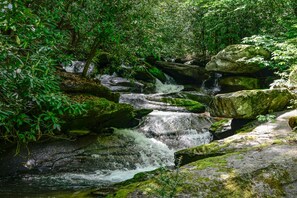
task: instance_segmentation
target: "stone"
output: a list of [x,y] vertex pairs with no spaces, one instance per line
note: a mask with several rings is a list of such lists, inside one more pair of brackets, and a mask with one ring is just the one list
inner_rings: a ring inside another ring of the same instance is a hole
[[270,59],[270,52],[261,47],[249,45],[238,44],[236,45],[231,45],[219,52],[216,56],[212,57],[211,61],[205,66],[207,71],[227,73],[238,74],[249,74],[257,72],[263,69],[256,63],[255,59]]
[[297,125],[297,116],[292,116],[291,118],[290,116],[288,123],[290,127],[294,130],[296,129]]
[[169,104],[172,105],[180,107],[184,107],[189,111],[193,113],[201,113],[205,112],[205,106],[202,104],[196,101],[187,99],[177,98],[162,98],[161,101]]
[[260,80],[256,78],[247,77],[241,76],[234,76],[230,77],[224,77],[219,79],[219,86],[221,87],[221,91],[226,93],[227,92],[231,92],[243,90],[259,89],[260,87]]
[[61,90],[64,92],[68,94],[86,94],[98,97],[106,98],[107,99],[118,103],[120,95],[117,93],[113,93],[107,88],[98,82],[99,81],[88,79],[82,78],[80,75],[71,73],[63,72],[59,71],[58,74],[60,76],[62,80],[60,86]]
[[252,90],[245,90],[231,93],[223,94],[219,94],[214,97],[212,103],[211,107],[210,112],[212,116],[245,119],[251,119],[255,118],[259,115],[263,115],[271,112],[280,111],[284,109],[289,102],[293,97],[291,93],[287,89],[281,88],[279,89]]
[[[108,196],[113,197],[120,197],[120,195],[125,194],[123,197],[157,197],[160,191],[155,189],[166,189],[165,194],[173,193],[174,197],[280,197],[295,197],[297,190],[296,186],[297,172],[296,162],[297,158],[297,147],[295,143],[297,139],[297,134],[292,132],[287,123],[288,118],[296,114],[296,110],[288,112],[282,112],[277,118],[275,123],[265,123],[260,125],[248,133],[238,134],[225,139],[213,142],[209,144],[179,151],[175,155],[176,159],[182,156],[183,161],[185,157],[191,160],[184,164],[176,170],[167,170],[166,174],[164,172],[147,179],[130,183],[127,181],[128,185],[120,185],[117,190]],[[166,178],[166,185],[175,184],[175,189],[165,187],[163,182]]]
[[121,104],[110,101],[103,98],[92,98],[85,102],[86,106],[86,113],[82,115],[68,115],[65,119],[65,123],[62,128],[64,131],[83,130],[88,130],[92,132],[101,133],[102,129],[110,127],[122,128],[135,127],[139,122],[139,117],[145,115],[145,113],[149,113],[150,111],[145,112],[141,112],[135,111],[133,107],[128,104]]
[[167,73],[171,76],[178,82],[182,82],[188,83],[190,82],[201,83],[205,80],[209,78],[209,75],[205,68],[197,66],[198,65],[188,65],[175,63],[162,61],[158,61],[157,63],[156,61],[156,66],[162,70],[166,73]]
[[100,80],[101,84],[108,88],[109,89],[114,92],[126,92],[141,93],[145,85],[135,80],[130,80],[125,78],[109,75],[103,75],[97,78]]

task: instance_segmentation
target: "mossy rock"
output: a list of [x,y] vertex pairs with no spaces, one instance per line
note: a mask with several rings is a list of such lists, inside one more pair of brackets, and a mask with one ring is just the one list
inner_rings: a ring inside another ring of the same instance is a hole
[[221,86],[222,92],[230,92],[244,90],[259,89],[260,87],[260,80],[256,78],[247,77],[239,76],[235,76],[233,77],[229,77],[221,78],[219,81],[219,85]]
[[156,67],[152,67],[148,69],[149,73],[154,76],[154,77],[158,79],[162,82],[166,82],[166,77],[164,73]]
[[169,104],[172,105],[180,107],[184,107],[189,111],[195,113],[201,113],[205,112],[205,106],[202,104],[196,101],[191,100],[187,99],[175,98],[162,98],[161,101]]
[[[150,113],[150,111],[140,110],[135,110],[131,105],[127,104],[123,104],[115,103],[106,99],[102,98],[92,97],[85,101],[86,107],[86,111],[84,115],[74,116],[70,115],[65,118],[66,122],[62,128],[67,131],[80,130],[78,131],[85,130],[89,130],[93,132],[101,132],[105,128],[109,127],[124,128],[134,127],[139,123],[139,119],[146,114]],[[81,98],[80,101],[84,101]]]
[[261,47],[250,45],[238,44],[236,45],[231,45],[227,47],[216,55],[211,60],[206,66],[206,71],[219,72],[237,74],[248,74],[257,72],[262,69],[259,64],[255,61],[252,60],[256,58],[270,59],[270,52]]
[[[185,166],[180,167],[176,175],[176,171],[170,171],[165,174],[160,174],[145,181],[137,182],[122,187],[107,197],[165,197],[160,193],[169,194],[174,191],[174,196],[165,196],[169,197],[233,197],[237,198],[242,197],[250,198],[255,197],[294,197],[296,194],[295,180],[296,176],[296,155],[289,155],[281,150],[295,152],[296,146],[276,145],[256,151],[255,150],[240,152],[235,152],[207,158],[193,162]],[[275,151],[279,154],[277,158],[275,156]],[[166,189],[166,192],[159,189]]]
[[265,90],[246,90],[225,94],[220,94],[216,95],[213,99],[211,108],[210,112],[212,116],[221,117],[235,118],[242,119],[253,119],[260,115],[265,115],[265,114],[283,110],[289,103],[293,97],[291,93],[286,89],[267,89]]
[[136,66],[136,68],[135,66],[131,72],[132,73],[133,73],[132,77],[137,80],[139,80],[145,82],[151,83],[155,83],[155,79],[154,75],[152,75],[149,69],[148,69],[144,66]]
[[216,132],[221,129],[229,122],[230,122],[230,119],[222,119],[218,121],[213,123],[210,128],[209,130],[212,132]]
[[291,118],[290,116],[288,123],[291,128],[295,130],[297,126],[297,116],[292,116]]
[[98,97],[105,98],[111,101],[118,102],[119,100],[120,95],[117,93],[113,93],[107,88],[102,85],[97,81],[89,79],[83,78],[79,75],[65,72],[58,72],[59,77],[60,76],[62,80],[60,86],[61,90],[64,92],[68,94],[81,94],[90,95]]
[[182,166],[186,164],[188,164],[195,161],[211,157],[223,155],[230,152],[232,152],[235,150],[224,150],[230,145],[228,144],[221,145],[216,141],[215,141],[209,144],[203,145],[196,147],[185,149],[175,152],[175,163],[176,165],[179,164]]

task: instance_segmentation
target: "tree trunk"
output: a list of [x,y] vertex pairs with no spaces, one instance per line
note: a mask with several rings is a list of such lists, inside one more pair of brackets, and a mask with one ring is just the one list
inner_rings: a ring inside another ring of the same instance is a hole
[[96,55],[97,49],[99,48],[100,44],[100,39],[97,37],[94,41],[90,51],[87,58],[86,63],[83,70],[82,76],[85,77],[86,77],[88,70],[93,59]]

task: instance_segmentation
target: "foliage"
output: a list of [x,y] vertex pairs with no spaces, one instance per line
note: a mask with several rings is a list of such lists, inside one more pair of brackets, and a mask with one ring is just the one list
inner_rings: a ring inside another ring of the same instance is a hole
[[275,122],[276,115],[275,117],[275,115],[267,114],[265,115],[259,115],[257,116],[257,120],[261,122]]
[[56,57],[59,52],[56,45],[63,37],[58,34],[41,22],[39,17],[33,13],[31,9],[26,6],[27,1],[14,1],[14,3],[2,2],[0,5],[0,10],[2,10],[0,32],[0,62],[1,66],[0,71],[0,134],[2,139],[13,142],[24,143],[37,140],[44,134],[51,134],[55,131],[59,131],[62,123],[60,116],[66,113],[81,113],[83,109],[83,105],[73,104],[64,96],[60,93],[58,80],[54,72],[57,61],[65,57]]
[[217,0],[213,1],[205,0],[195,1],[191,1],[195,7],[192,9],[193,15],[195,18],[193,22],[193,32],[195,36],[196,45],[197,49],[204,53],[207,52],[216,52],[224,48],[228,45],[240,42],[242,38],[256,34],[265,33],[275,33],[282,32],[284,28],[283,24],[279,22],[282,21],[289,16],[293,15],[293,3],[296,1],[284,0],[275,1],[273,0],[264,0],[260,1],[254,0]]
[[272,56],[270,60],[261,60],[262,65],[268,67],[275,69],[279,71],[284,71],[288,69],[292,66],[297,63],[297,36],[296,38],[288,39],[284,37],[275,37],[267,35],[257,35],[250,37],[242,39],[244,43],[252,44],[256,45],[261,46],[267,49],[271,52]]

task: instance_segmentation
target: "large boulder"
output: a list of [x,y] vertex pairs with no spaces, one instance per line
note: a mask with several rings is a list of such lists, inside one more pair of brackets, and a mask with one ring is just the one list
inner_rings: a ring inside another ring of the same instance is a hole
[[260,80],[256,78],[240,76],[233,76],[229,77],[224,77],[219,79],[219,83],[222,92],[231,92],[243,90],[259,89],[260,87]]
[[261,67],[257,64],[257,60],[262,59],[270,59],[270,53],[266,50],[264,48],[250,45],[237,44],[239,45],[231,45],[221,51],[215,56],[211,60],[206,66],[206,70],[209,71],[226,73],[241,74],[248,74],[257,72],[261,70]]
[[175,63],[162,61],[158,61],[157,63],[156,61],[156,66],[162,70],[166,73],[167,73],[175,79],[176,81],[181,82],[187,82],[185,83],[192,82],[201,83],[205,80],[209,78],[208,72],[205,69],[205,68],[194,65],[188,65]]
[[256,118],[257,115],[283,110],[289,102],[293,97],[291,93],[286,89],[267,89],[265,90],[245,90],[232,93],[224,94],[219,94],[215,96],[212,102],[212,106],[210,112],[212,116],[222,117],[226,117],[244,119],[251,119]]

